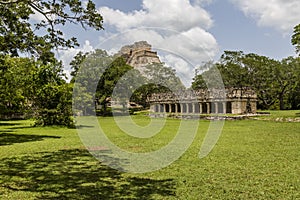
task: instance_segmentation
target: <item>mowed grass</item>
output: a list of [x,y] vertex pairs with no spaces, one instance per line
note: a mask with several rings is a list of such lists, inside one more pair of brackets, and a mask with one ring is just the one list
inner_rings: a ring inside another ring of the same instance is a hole
[[[157,171],[141,174],[125,173],[107,167],[90,155],[81,142],[75,129],[69,129],[58,127],[31,127],[32,121],[0,121],[0,199],[300,199],[300,123],[252,120],[226,121],[221,135],[218,142],[210,154],[201,160],[197,157],[210,122],[201,120],[196,138],[190,147],[181,158],[164,168]],[[101,126],[109,138],[116,144],[123,149],[134,152],[149,152],[159,149],[170,142],[174,137],[180,124],[180,120],[174,119],[168,119],[163,130],[149,139],[135,138],[127,135],[116,125],[114,119],[110,118],[98,118]],[[150,123],[150,119],[144,116],[133,116],[134,121],[141,126],[145,126]]]
[[277,121],[295,121],[295,120],[299,122],[300,120],[300,110],[272,110],[268,111],[263,111],[271,114],[267,115],[258,116],[258,119],[266,120]]

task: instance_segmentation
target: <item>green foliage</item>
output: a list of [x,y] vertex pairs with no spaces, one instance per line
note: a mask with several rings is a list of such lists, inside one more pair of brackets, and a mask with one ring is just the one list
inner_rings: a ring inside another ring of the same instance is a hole
[[[9,54],[13,56],[18,56],[20,52],[27,52],[38,57],[45,62],[54,61],[54,55],[50,50],[54,48],[68,48],[78,46],[77,39],[73,37],[67,39],[59,27],[69,24],[80,24],[85,30],[88,26],[98,31],[102,29],[102,16],[97,11],[94,4],[91,0],[87,0],[86,7],[82,1],[74,0],[66,0],[48,1],[44,0],[40,1],[32,0],[9,0],[7,1],[0,1],[0,11],[1,15],[0,22],[1,26],[0,31],[0,52],[3,54]],[[34,24],[30,23],[33,14],[38,14],[42,15],[44,19],[38,21]],[[34,30],[40,30],[38,35]]]
[[5,115],[10,115],[18,113],[32,115],[37,119],[36,124],[39,125],[60,125],[73,126],[73,123],[71,109],[72,87],[68,84],[67,84],[63,78],[62,67],[60,63],[52,63],[44,64],[28,58],[13,58],[9,56],[3,56],[1,59],[0,73],[1,77],[0,84],[0,91],[1,95],[0,106],[0,114]]
[[127,65],[125,60],[121,57],[117,57],[119,58],[114,59],[110,65],[106,68],[98,83],[97,92],[97,98],[99,98],[101,103],[104,103],[106,98],[112,94],[114,89],[116,85],[123,75],[125,75],[129,70],[133,69],[131,66]]
[[[256,91],[258,95],[258,108],[265,109],[276,108],[283,109],[296,108],[295,102],[290,102],[299,97],[298,89],[299,83],[299,71],[300,67],[299,58],[289,57],[280,61],[275,60],[267,57],[251,53],[247,54],[240,52],[225,51],[219,62],[210,65],[209,69],[201,74],[196,74],[192,86],[193,89],[206,88],[212,79],[212,83],[219,81],[215,76],[220,71],[225,87],[233,87],[237,88],[250,87]],[[206,82],[203,77],[208,77]],[[210,85],[210,87],[214,87],[214,85]],[[201,70],[204,67],[200,67]]]
[[[75,37],[67,38],[61,30],[62,26],[69,24],[75,24],[80,25],[83,29],[92,28],[95,30],[101,30],[103,21],[102,17],[97,11],[94,3],[90,0],[86,1],[72,0],[43,1],[29,0],[9,0],[5,1],[0,1],[0,54],[1,58],[0,69],[1,78],[0,83],[0,113],[30,112],[37,118],[36,125],[62,125],[73,126],[73,121],[71,117],[71,87],[63,81],[62,66],[54,57],[53,49],[74,47],[79,45]],[[34,60],[22,58],[18,59],[12,58],[21,55],[30,55],[36,58]],[[42,17],[39,21],[33,18],[33,14],[38,14]]]
[[145,84],[140,87],[134,91],[130,99],[131,102],[134,102],[138,104],[143,106],[145,108],[149,107],[149,104],[147,100],[151,95],[151,94],[156,93],[165,92],[169,91],[168,89],[162,86],[157,85],[153,83],[149,83],[151,84]]
[[111,97],[115,86],[121,77],[128,71],[132,69],[132,67],[128,66],[125,61],[122,57],[115,57],[108,55],[106,51],[101,50],[97,49],[96,51],[85,55],[79,54],[76,56],[72,62],[73,68],[72,74],[77,75],[73,79],[74,83],[74,93],[73,95],[74,105],[73,109],[78,113],[85,115],[93,114],[95,110],[95,99],[99,105],[100,104],[104,106],[104,112],[106,112],[106,105],[109,100],[108,97]]
[[161,90],[166,90],[166,89],[175,91],[180,90],[184,90],[185,88],[181,81],[176,74],[176,71],[170,67],[168,67],[163,64],[162,64],[155,63],[144,66],[142,70],[143,75],[146,77],[149,83],[153,83],[157,85],[162,87]]
[[294,30],[291,41],[292,45],[294,45],[297,53],[300,53],[300,24],[299,24],[295,26],[294,29]]
[[218,88],[224,88],[224,85],[222,77],[220,74],[217,64],[215,64],[210,61],[209,61],[202,66],[197,69],[196,68],[196,73],[192,83],[192,89],[197,90],[197,89]]
[[145,107],[149,106],[147,100],[148,97],[153,93],[170,91],[170,89],[174,91],[184,89],[184,87],[174,70],[161,64],[153,64],[147,65],[138,70],[126,64],[125,58],[116,55],[112,56],[108,55],[106,51],[98,49],[94,52],[86,54],[78,53],[71,62],[73,70],[72,74],[75,76],[72,79],[75,84],[73,97],[75,102],[74,109],[76,113],[81,113],[84,115],[90,114],[94,112],[94,98],[102,107],[102,114],[110,114],[107,109],[107,105],[111,100],[113,98],[125,107],[126,101],[132,101],[144,106]]
[[164,64],[160,64],[154,63],[155,64],[150,64],[145,66],[141,69],[143,77],[145,77],[141,81],[142,85],[134,91],[134,92],[131,97],[131,101],[135,102],[143,106],[144,108],[149,107],[148,98],[154,93],[160,93],[173,91],[184,90],[185,88],[181,81],[176,74],[175,70],[170,67],[165,66]]
[[1,56],[0,61],[0,75],[1,79],[0,80],[0,115],[10,115],[14,113],[22,113],[26,110],[29,99],[28,98],[28,89],[30,89],[30,85],[27,85],[30,81],[28,76],[33,69],[35,68],[34,64],[32,60],[27,58],[12,58],[9,56]]
[[42,89],[46,89],[41,96],[37,95],[38,101],[45,100],[45,94],[48,95],[48,99],[44,104],[39,106],[35,114],[35,120],[36,118],[35,125],[38,126],[44,126],[59,125],[66,126],[70,128],[74,128],[74,121],[72,115],[72,86],[69,84],[63,83],[65,84],[52,86],[47,85]]
[[62,67],[60,63],[50,63],[52,64],[43,65],[39,66],[33,77],[32,81],[33,85],[31,97],[32,97],[33,104],[32,106],[35,112],[36,125],[41,125],[45,126],[52,125],[62,125],[70,127],[74,127],[72,116],[72,89],[71,85],[67,84],[63,78],[63,74]]
[[72,76],[71,83],[74,83],[75,81],[75,77],[76,77],[81,65],[84,61],[86,58],[88,54],[89,53],[84,53],[80,51],[80,52],[75,55],[73,59],[70,63],[71,68],[72,70],[70,74]]

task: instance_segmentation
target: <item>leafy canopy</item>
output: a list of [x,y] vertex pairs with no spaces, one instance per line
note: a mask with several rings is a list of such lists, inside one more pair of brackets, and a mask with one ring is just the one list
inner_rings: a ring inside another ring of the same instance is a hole
[[[51,1],[45,0],[0,0],[0,11],[1,15],[0,22],[0,50],[1,54],[8,54],[13,56],[17,56],[21,53],[29,53],[38,57],[43,60],[49,61],[49,59],[53,59],[53,53],[51,53],[51,49],[56,48],[67,48],[74,47],[79,45],[75,37],[66,38],[60,27],[69,24],[79,24],[82,28],[86,29],[90,27],[96,30],[104,29],[102,28],[103,18],[97,11],[94,3],[90,0],[88,0],[86,4],[78,0],[55,0]],[[42,16],[41,20],[40,20],[35,23],[34,24],[32,18],[34,14],[38,14]]]
[[218,63],[207,63],[199,68],[200,71],[207,70],[200,74],[196,74],[193,80],[192,87],[194,89],[212,87],[220,80],[215,77],[220,71],[223,81],[225,87],[233,87],[237,88],[250,87],[256,91],[258,96],[258,107],[262,109],[278,108],[282,109],[291,108],[297,108],[298,105],[291,99],[297,99],[299,95],[297,88],[299,88],[299,73],[300,67],[298,58],[289,57],[279,61],[263,56],[251,53],[249,54],[245,54],[241,51],[225,51]]
[[294,29],[294,33],[293,33],[291,41],[292,45],[294,45],[296,49],[296,52],[299,53],[300,53],[300,24],[299,24],[295,26]]

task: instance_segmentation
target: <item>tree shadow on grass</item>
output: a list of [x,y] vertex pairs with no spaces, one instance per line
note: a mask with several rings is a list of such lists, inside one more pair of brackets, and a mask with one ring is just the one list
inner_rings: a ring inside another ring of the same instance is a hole
[[7,130],[3,129],[5,130],[0,130],[0,133],[4,133],[15,132],[11,130]]
[[63,150],[55,152],[46,152],[30,156],[26,156],[7,158],[0,160],[0,168],[2,176],[0,183],[0,187],[4,188],[6,193],[19,192],[33,192],[37,199],[137,199],[153,199],[153,195],[157,195],[162,197],[167,196],[174,196],[175,186],[172,179],[158,180],[146,178],[129,177],[118,171],[103,165],[89,154],[86,150],[73,149],[71,150]]
[[4,122],[0,121],[0,126],[12,126],[19,125],[22,123],[12,123]]
[[46,138],[54,138],[58,139],[60,138],[59,136],[55,136],[39,135],[22,134],[18,134],[8,133],[10,131],[4,131],[4,133],[1,133],[0,131],[0,146],[9,145],[11,145],[15,143],[22,143],[27,142],[40,141],[45,139]]

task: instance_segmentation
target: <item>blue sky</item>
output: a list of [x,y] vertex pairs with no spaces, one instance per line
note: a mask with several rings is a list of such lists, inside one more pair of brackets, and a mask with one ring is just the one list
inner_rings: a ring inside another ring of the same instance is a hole
[[68,27],[66,36],[77,36],[81,45],[79,48],[70,50],[66,52],[60,52],[59,56],[67,65],[75,54],[79,51],[90,51],[96,48],[106,49],[110,52],[116,52],[122,45],[129,44],[139,40],[147,40],[159,54],[161,59],[168,65],[174,67],[186,84],[193,78],[195,67],[208,60],[218,60],[224,50],[234,50],[263,55],[279,60],[286,57],[295,55],[294,48],[291,44],[290,39],[295,25],[300,23],[300,0],[273,0],[267,1],[253,0],[144,0],[97,0],[96,3],[98,9],[104,18],[104,31],[97,32],[89,30],[84,32],[77,27]]
[[[248,17],[238,8],[232,3],[226,0],[218,0],[213,3],[206,8],[211,13],[213,18],[215,22],[213,27],[208,31],[212,33],[217,40],[218,44],[220,45],[221,53],[225,50],[241,50],[248,53],[255,53],[267,56],[276,59],[281,59],[288,56],[294,55],[294,48],[291,44],[290,40],[292,32],[292,29],[285,31],[279,31],[272,27],[264,26],[259,26],[256,20],[252,18]],[[300,24],[300,17],[299,22]]]

